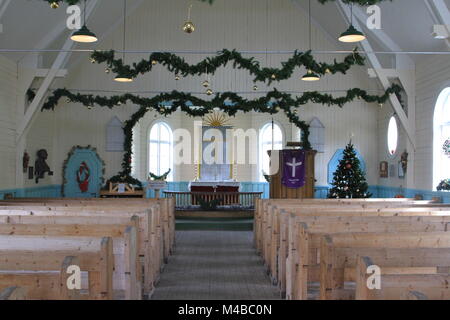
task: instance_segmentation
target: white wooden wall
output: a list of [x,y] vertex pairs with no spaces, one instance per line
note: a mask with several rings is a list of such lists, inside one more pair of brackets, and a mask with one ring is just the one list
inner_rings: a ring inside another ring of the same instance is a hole
[[[219,50],[225,48],[243,50],[308,50],[308,16],[289,0],[269,1],[269,15],[267,19],[265,3],[259,0],[217,0],[213,6],[195,2],[191,17],[198,30],[189,36],[180,30],[187,14],[187,2],[180,0],[165,1],[147,0],[132,16],[127,27],[127,48],[139,50]],[[112,110],[96,108],[90,111],[77,104],[68,104],[63,100],[54,113],[50,111],[39,114],[27,137],[27,148],[37,149],[45,147],[49,150],[49,162],[55,173],[54,177],[47,178],[42,184],[62,184],[61,170],[63,162],[72,146],[89,144],[98,148],[100,156],[106,161],[106,178],[119,172],[123,154],[119,152],[105,152],[105,127],[114,115],[122,121],[129,119],[130,115],[137,110],[137,106],[123,105]],[[317,185],[326,185],[326,170],[327,164],[337,148],[343,148],[353,132],[353,142],[366,160],[369,184],[378,184],[377,174],[378,160],[377,140],[378,124],[376,120],[378,112],[378,105],[357,101],[342,108],[308,104],[299,113],[307,123],[315,116],[325,125],[325,152],[317,155]],[[172,90],[203,91],[201,84],[203,78],[191,78],[178,81],[161,67],[157,67],[153,73],[140,77],[132,84],[118,84],[113,82],[113,75],[104,73],[104,66],[90,63],[87,54],[79,54],[78,59],[72,59],[68,65],[69,77],[52,86],[81,89],[148,91]],[[298,71],[291,80],[273,84],[269,89],[275,87],[280,90],[345,90],[355,87],[370,89],[378,88],[375,80],[369,79],[365,67],[356,67],[346,75],[327,76],[317,84],[308,84],[298,80],[306,70]],[[247,72],[225,68],[210,79],[214,91],[252,91],[253,83]],[[244,114],[236,118],[233,123],[236,127],[249,128],[258,128],[271,119],[267,114]],[[148,127],[154,119],[150,114],[141,126],[140,176],[145,177],[147,173],[145,144]],[[337,43],[331,43],[321,29],[313,28],[313,49],[324,50],[337,50]],[[122,27],[114,31],[97,45],[98,49],[120,49],[122,44]],[[242,181],[257,180],[258,173],[255,167],[246,166],[238,168],[238,179]],[[192,126],[192,119],[180,114],[173,114],[168,123],[175,128]],[[258,55],[263,65],[276,66],[290,56],[284,55]],[[175,180],[187,181],[193,178],[193,167],[181,166],[175,169]],[[275,118],[282,123],[287,139],[291,139],[292,125],[281,115]],[[344,56],[322,55],[315,58],[325,61],[341,60]],[[193,63],[205,56],[187,55],[186,60]],[[136,61],[147,55],[135,55],[126,57],[128,62]],[[268,89],[262,84],[258,84],[260,90]],[[31,181],[26,181],[27,187],[35,184]]]
[[417,136],[417,150],[415,168],[416,172],[415,183],[417,189],[422,189],[427,190],[434,189],[433,182],[433,119],[435,106],[439,95],[443,89],[450,87],[450,60],[448,56],[443,56],[439,57],[430,57],[417,65],[417,114],[416,118]]
[[[415,163],[409,163],[408,166],[414,166],[415,170],[414,182],[413,185],[415,189],[422,190],[431,190],[435,188],[433,184],[433,118],[435,106],[439,95],[445,87],[450,87],[450,59],[446,56],[435,56],[422,59],[416,66],[416,142],[417,140],[416,150]],[[379,137],[378,145],[380,161],[387,161],[391,164],[397,164],[400,159],[401,153],[405,150],[407,139],[405,132],[399,122],[399,141],[398,150],[394,157],[388,156],[387,141],[387,128],[390,117],[393,113],[392,108],[387,104],[379,113],[378,123],[379,129],[378,133]],[[397,177],[391,177],[387,179],[379,179],[379,185],[394,187],[402,187],[406,188],[406,181]]]
[[[0,188],[2,189],[15,188],[16,163],[15,135],[16,121],[16,114],[17,84],[17,67],[15,63],[0,55],[0,162],[1,166],[0,175]],[[16,165],[22,166],[21,163]]]

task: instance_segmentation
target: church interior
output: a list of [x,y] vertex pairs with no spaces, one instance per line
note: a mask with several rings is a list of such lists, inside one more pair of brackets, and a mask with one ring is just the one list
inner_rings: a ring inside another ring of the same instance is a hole
[[450,259],[450,97],[450,0],[13,0],[0,0],[0,175],[0,300],[254,300],[258,301],[293,300],[450,300]]

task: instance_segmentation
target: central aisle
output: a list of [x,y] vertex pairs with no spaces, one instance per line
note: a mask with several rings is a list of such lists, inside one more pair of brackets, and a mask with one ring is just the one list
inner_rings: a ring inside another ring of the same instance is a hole
[[174,255],[170,259],[163,272],[153,295],[152,300],[171,300],[175,299],[186,300],[193,299],[208,300],[212,299],[227,300],[232,299],[247,300],[272,300],[279,299],[279,293],[276,287],[272,286],[269,278],[266,274],[261,259],[256,255],[253,245],[253,233],[246,231],[176,231],[176,246]]

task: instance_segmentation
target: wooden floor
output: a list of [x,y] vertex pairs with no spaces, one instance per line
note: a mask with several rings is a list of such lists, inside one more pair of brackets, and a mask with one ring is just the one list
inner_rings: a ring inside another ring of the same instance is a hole
[[234,300],[238,299],[261,300],[274,300],[280,298],[278,290],[271,285],[269,278],[266,274],[260,257],[256,255],[252,242],[253,233],[246,231],[176,231],[176,250],[165,267],[164,271],[152,297],[155,300],[167,300],[178,299],[185,300],[196,299],[209,300],[213,299]]

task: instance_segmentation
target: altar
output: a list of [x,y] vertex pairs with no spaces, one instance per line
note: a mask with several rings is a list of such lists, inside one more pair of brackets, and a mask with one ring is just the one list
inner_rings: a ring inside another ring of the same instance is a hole
[[240,183],[235,181],[193,181],[189,183],[189,187],[191,194],[191,201],[192,205],[198,205],[200,201],[210,202],[213,201],[220,201],[219,205],[238,205],[240,202],[240,196],[239,191],[240,187]]
[[235,172],[233,146],[233,139],[230,139],[233,128],[229,125],[226,125],[228,118],[219,112],[214,112],[209,117],[205,117],[204,122],[206,124],[201,127],[200,156],[200,161],[195,173],[196,179],[189,183],[189,190],[191,194],[191,203],[196,206],[202,201],[206,202],[219,201],[221,205],[234,205],[240,203],[240,183],[235,180]]
[[240,183],[235,181],[192,181],[189,185],[189,190],[192,192],[239,192],[240,187]]

